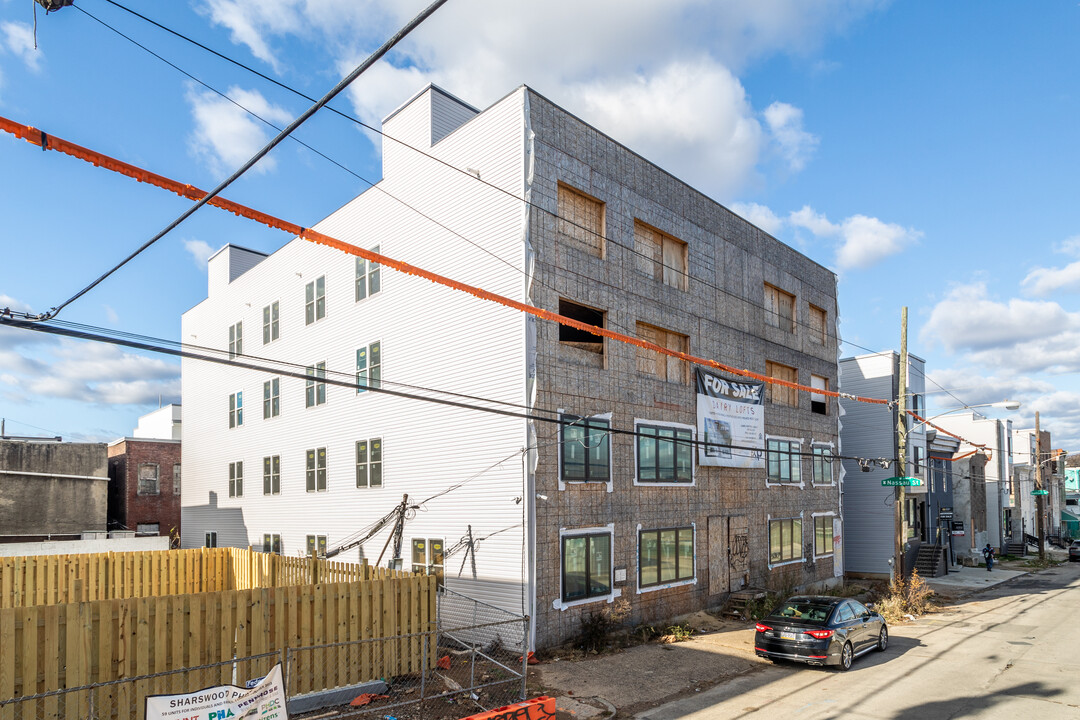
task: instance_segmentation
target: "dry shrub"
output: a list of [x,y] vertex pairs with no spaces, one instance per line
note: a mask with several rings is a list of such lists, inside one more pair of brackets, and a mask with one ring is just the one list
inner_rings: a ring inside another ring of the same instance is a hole
[[904,620],[906,615],[917,616],[924,614],[929,610],[933,591],[914,569],[909,579],[897,578],[890,584],[889,592],[875,606],[875,608],[890,624]]
[[619,598],[598,611],[582,617],[580,642],[582,647],[586,652],[593,651],[599,651],[605,643],[609,634],[629,618],[631,611],[631,606],[628,598]]

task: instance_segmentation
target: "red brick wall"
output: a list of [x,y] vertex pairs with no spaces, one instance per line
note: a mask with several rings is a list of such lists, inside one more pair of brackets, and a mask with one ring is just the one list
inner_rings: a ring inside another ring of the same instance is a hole
[[[181,495],[174,491],[174,465],[179,465],[181,460],[181,443],[174,442],[134,439],[127,439],[109,448],[110,482],[116,484],[110,495],[110,516],[130,530],[136,530],[139,524],[158,523],[160,535],[179,537],[181,525]],[[156,463],[159,468],[159,493],[155,495],[138,495],[139,466],[146,463]]]

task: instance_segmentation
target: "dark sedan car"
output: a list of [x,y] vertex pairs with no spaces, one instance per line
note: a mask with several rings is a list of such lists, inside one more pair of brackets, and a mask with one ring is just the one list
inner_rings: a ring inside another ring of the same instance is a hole
[[836,665],[841,670],[849,669],[854,658],[875,649],[884,651],[888,644],[888,628],[882,616],[870,610],[856,600],[824,596],[795,596],[780,604],[775,611],[756,624],[755,651],[757,655],[775,661],[787,660],[819,665]]
[[1068,548],[1069,561],[1075,561],[1080,560],[1080,540],[1073,540]]

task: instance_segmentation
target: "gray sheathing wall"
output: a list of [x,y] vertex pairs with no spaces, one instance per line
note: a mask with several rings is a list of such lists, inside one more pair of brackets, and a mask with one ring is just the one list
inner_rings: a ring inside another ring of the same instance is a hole
[[[538,256],[533,296],[537,306],[556,311],[560,297],[605,311],[608,328],[635,336],[638,321],[688,335],[691,353],[765,374],[767,359],[798,368],[798,381],[809,386],[811,373],[825,377],[836,388],[835,275],[536,94],[529,91],[530,123],[535,135],[535,177],[531,200],[542,209],[529,212],[529,235]],[[560,610],[560,530],[613,526],[613,567],[626,569],[626,582],[615,582],[618,593],[632,602],[631,622],[655,622],[724,602],[728,597],[728,547],[723,530],[729,517],[747,518],[750,586],[777,589],[833,579],[832,557],[813,558],[813,513],[838,510],[838,486],[811,487],[809,460],[802,464],[806,487],[766,487],[764,470],[696,467],[695,486],[636,486],[633,438],[612,436],[612,491],[602,484],[577,484],[558,489],[558,427],[542,423],[538,425],[537,513],[537,646],[567,642],[580,632],[581,618],[606,606],[602,600]],[[694,385],[657,380],[637,372],[637,348],[606,339],[603,357],[560,343],[555,323],[537,323],[537,405],[542,408],[560,408],[577,415],[610,414],[615,428],[633,428],[635,419],[696,424],[696,402]],[[695,526],[696,583],[640,593],[637,581],[637,530],[689,526]],[[678,290],[638,272],[633,254],[635,217],[689,244],[690,290]],[[603,258],[594,257],[557,233],[557,184],[561,181],[605,202],[607,246]],[[798,409],[765,402],[766,433],[801,438],[808,453],[811,441],[837,442],[837,405],[830,399],[828,415],[812,414],[809,395],[800,394]],[[769,568],[768,515],[775,517],[803,516],[803,544],[811,543],[806,563]],[[764,324],[763,284],[767,282],[796,295],[798,328],[793,334]],[[815,342],[807,331],[809,302],[828,311],[826,343]]]

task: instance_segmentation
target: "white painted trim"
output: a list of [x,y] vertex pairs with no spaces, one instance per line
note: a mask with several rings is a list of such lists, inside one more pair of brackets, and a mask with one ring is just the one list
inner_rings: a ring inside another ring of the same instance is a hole
[[[814,481],[814,475],[813,470],[814,458],[811,456],[811,487],[834,487],[837,483],[837,470],[836,472],[837,461],[835,457],[831,459],[832,481],[827,483],[819,483]],[[810,445],[811,451],[816,447],[826,447],[833,451],[834,456],[836,448],[834,442],[817,441],[811,440]]]
[[[696,446],[691,448],[691,479],[689,483],[682,482],[642,481],[638,478],[639,463],[638,458],[638,436],[633,437],[634,474],[633,485],[649,487],[695,487],[697,464],[694,459],[698,455]],[[696,427],[683,423],[664,421],[655,421],[643,418],[634,418],[634,432],[638,432],[640,425],[649,425],[659,427],[667,427],[686,430],[690,430],[692,443],[697,439]]]
[[[610,523],[604,526],[585,528],[560,528],[558,553],[559,561],[559,592],[552,604],[553,608],[562,611],[572,607],[600,602],[611,603],[622,594],[621,589],[614,586],[614,560],[615,552],[614,523]],[[608,533],[611,539],[610,545],[611,551],[610,561],[612,574],[611,583],[612,592],[606,595],[598,596],[567,602],[562,601],[563,590],[562,579],[563,574],[562,565],[562,544],[563,538],[602,533]]]
[[[803,540],[805,533],[802,529],[804,511],[800,511],[798,515],[773,516],[768,513],[766,517],[767,547],[768,556],[771,555],[771,529],[770,525],[773,520],[792,520],[796,518],[800,520],[801,535],[799,545],[800,549],[804,549]],[[768,562],[767,566],[769,570],[776,568],[805,562],[805,556],[800,558],[776,563]]]
[[[588,415],[578,415],[559,408],[557,414],[561,421],[562,415],[571,415],[584,419],[599,419],[606,420],[610,426],[607,434],[608,444],[608,456],[609,478],[605,483],[607,493],[613,492],[613,474],[614,470],[613,461],[613,448],[612,435],[610,428],[613,413],[611,412]],[[567,485],[598,484],[598,481],[586,480],[564,480],[562,476],[563,460],[563,431],[566,426],[560,423],[558,427],[558,489],[561,491],[565,490]]]
[[692,529],[694,552],[694,572],[692,578],[644,587],[640,586],[640,531],[646,530],[640,522],[636,528],[636,540],[637,548],[635,554],[637,569],[635,587],[638,595],[681,586],[696,585],[698,581],[697,572],[697,534],[696,523],[691,522],[689,526],[679,526],[679,528],[655,528],[656,530],[663,529],[678,529],[688,527]]
[[805,441],[801,438],[788,437],[771,435],[767,434],[765,438],[765,450],[764,454],[765,466],[765,483],[766,487],[784,487],[805,489],[806,485],[804,478],[803,465],[803,455],[796,456],[799,465],[800,483],[795,483],[773,482],[769,480],[768,473],[768,442],[771,440],[786,441],[798,444],[798,451],[801,452]]

